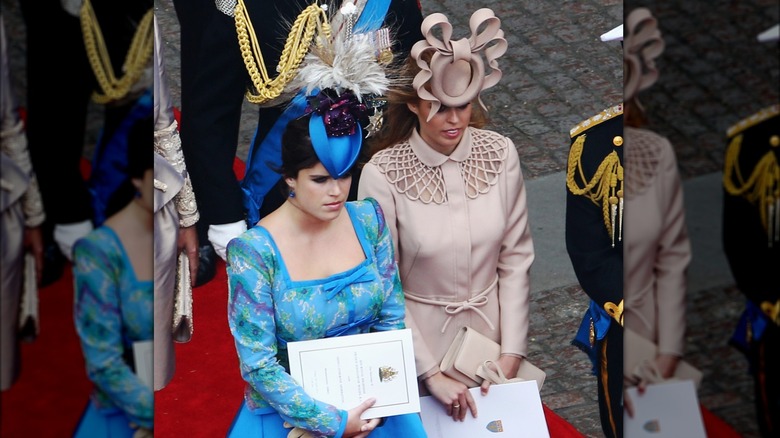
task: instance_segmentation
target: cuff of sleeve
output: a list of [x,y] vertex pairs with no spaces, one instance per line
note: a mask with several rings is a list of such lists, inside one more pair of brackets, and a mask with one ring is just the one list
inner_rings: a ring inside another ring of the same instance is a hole
[[429,370],[418,376],[418,380],[423,381],[427,379],[440,372],[441,372],[441,370],[439,366],[435,366]]
[[335,438],[342,438],[346,428],[348,419],[348,411],[344,410],[340,410],[341,417],[341,421],[339,427],[339,428],[336,433]]

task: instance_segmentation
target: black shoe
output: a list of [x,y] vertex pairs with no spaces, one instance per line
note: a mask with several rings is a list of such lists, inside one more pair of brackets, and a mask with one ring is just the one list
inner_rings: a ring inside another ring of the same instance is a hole
[[66,259],[55,242],[44,245],[44,256],[42,276],[40,286],[42,288],[55,282],[62,276]]
[[216,264],[218,256],[213,247],[210,243],[208,243],[203,245],[199,246],[199,261],[195,284],[194,286],[197,287],[206,283],[213,279],[216,273]]

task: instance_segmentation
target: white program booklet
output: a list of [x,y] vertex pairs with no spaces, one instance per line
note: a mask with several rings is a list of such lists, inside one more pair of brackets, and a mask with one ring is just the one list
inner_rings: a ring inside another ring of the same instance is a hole
[[149,388],[153,388],[153,342],[151,339],[146,341],[136,341],[133,343],[134,365],[136,373],[142,382],[146,384]]
[[287,343],[291,376],[299,383],[310,396],[348,411],[370,397],[376,397],[376,403],[361,416],[365,419],[420,412],[420,406],[411,329],[403,329]]
[[492,385],[487,396],[482,395],[479,387],[470,389],[478,410],[478,418],[473,418],[469,410],[463,422],[453,420],[447,413],[445,408],[432,396],[421,397],[421,415],[424,427],[429,438],[470,437],[501,437],[550,438],[537,384],[534,380]]
[[626,397],[629,397],[634,408],[634,415],[630,418],[624,409],[624,437],[629,438],[677,438],[681,437],[692,438],[706,438],[705,430],[694,382],[690,380],[678,380],[648,385],[644,393],[639,395],[636,386],[626,389]]

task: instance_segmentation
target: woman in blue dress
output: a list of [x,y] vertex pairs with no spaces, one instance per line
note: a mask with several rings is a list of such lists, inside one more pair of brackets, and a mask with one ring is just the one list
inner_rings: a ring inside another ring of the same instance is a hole
[[[75,432],[74,437],[98,437],[107,438],[153,436],[153,394],[151,382],[143,382],[135,368],[133,350],[135,341],[150,341],[153,337],[153,203],[153,189],[152,118],[150,114],[135,123],[128,136],[128,171],[130,180],[112,196],[107,221],[74,244],[73,270],[75,290],[74,319],[77,332],[80,339],[88,376],[94,386],[89,402]],[[151,375],[151,362],[147,372]]]
[[[359,126],[354,126],[353,133],[334,140],[330,126],[321,115],[314,113],[290,122],[282,138],[282,174],[288,190],[287,201],[252,228],[230,242],[227,248],[227,270],[229,287],[228,320],[235,341],[242,376],[247,383],[243,402],[228,436],[286,437],[291,428],[297,428],[304,436],[371,437],[425,437],[419,414],[399,415],[383,419],[361,420],[359,416],[375,402],[372,398],[347,411],[313,398],[290,376],[286,346],[288,342],[404,328],[404,299],[394,258],[392,240],[379,205],[373,199],[347,202],[351,180],[351,170],[360,151],[362,132]],[[347,92],[341,95],[339,104],[358,105],[355,96]]]

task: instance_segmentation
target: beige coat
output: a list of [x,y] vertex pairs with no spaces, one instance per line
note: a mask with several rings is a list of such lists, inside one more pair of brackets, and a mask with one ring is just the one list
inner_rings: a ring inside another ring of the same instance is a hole
[[691,250],[686,227],[682,188],[674,151],[666,138],[647,130],[625,127],[624,136],[626,140],[626,185],[624,247],[624,301],[624,325],[659,345],[659,352],[682,356],[684,351],[686,288],[686,270],[691,258]]
[[460,327],[469,325],[501,344],[503,353],[519,356],[526,356],[529,318],[529,271],[535,256],[528,221],[525,188],[517,152],[512,141],[494,132],[469,128],[460,143],[450,156],[440,154],[427,145],[416,131],[408,141],[377,153],[362,170],[358,193],[359,198],[374,197],[381,205],[394,240],[401,281],[406,298],[406,325],[412,329],[418,376],[427,376],[438,370],[439,363]]

